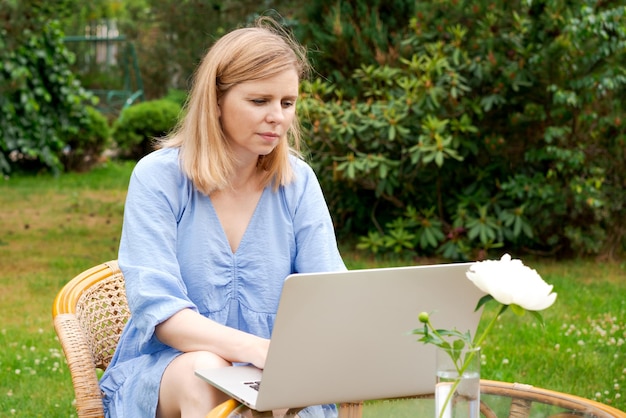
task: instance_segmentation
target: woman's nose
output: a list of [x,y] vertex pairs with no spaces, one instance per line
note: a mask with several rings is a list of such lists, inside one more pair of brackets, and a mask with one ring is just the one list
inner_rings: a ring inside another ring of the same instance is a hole
[[276,103],[278,104],[272,104],[272,105],[268,107],[268,113],[266,117],[269,122],[274,123],[279,123],[283,121],[285,116],[284,116],[282,104],[280,103]]

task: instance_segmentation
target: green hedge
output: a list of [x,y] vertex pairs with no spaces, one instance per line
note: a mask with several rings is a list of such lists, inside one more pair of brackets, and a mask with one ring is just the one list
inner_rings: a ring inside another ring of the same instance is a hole
[[91,106],[86,108],[86,116],[81,120],[78,131],[67,138],[65,147],[61,155],[61,161],[65,171],[86,171],[98,163],[102,154],[110,143],[110,129],[107,118],[97,110]]
[[124,109],[118,119],[114,122],[112,135],[121,157],[129,159],[139,159],[153,150],[154,139],[164,136],[176,126],[181,110],[181,105],[170,99],[160,99],[136,104]]

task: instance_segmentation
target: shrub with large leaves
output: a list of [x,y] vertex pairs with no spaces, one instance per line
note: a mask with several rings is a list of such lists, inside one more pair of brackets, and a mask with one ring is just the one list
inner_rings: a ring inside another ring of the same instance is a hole
[[304,119],[310,118],[309,133],[311,150],[339,228],[362,236],[360,246],[374,251],[407,254],[439,254],[451,259],[481,259],[489,249],[502,246],[552,254],[609,254],[625,250],[623,215],[625,205],[623,168],[626,164],[624,113],[626,42],[625,7],[608,2],[590,4],[586,1],[564,2],[547,0],[543,2],[513,3],[502,1],[455,2],[418,3],[418,13],[411,23],[412,33],[404,42],[413,49],[398,67],[366,66],[353,72],[360,94],[352,96],[329,82],[315,81],[307,86],[302,108]]

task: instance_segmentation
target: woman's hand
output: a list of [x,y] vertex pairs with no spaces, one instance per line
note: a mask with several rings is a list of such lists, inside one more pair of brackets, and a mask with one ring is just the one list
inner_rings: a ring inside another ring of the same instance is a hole
[[268,351],[269,347],[270,340],[258,337],[252,337],[257,341],[254,341],[250,349],[250,362],[256,367],[260,369],[264,369]]

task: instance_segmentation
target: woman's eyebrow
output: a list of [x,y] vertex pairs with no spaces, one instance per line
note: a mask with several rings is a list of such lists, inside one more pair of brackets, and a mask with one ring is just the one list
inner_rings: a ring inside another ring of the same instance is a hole
[[270,93],[257,93],[251,92],[246,95],[249,97],[261,98],[265,99],[274,98],[279,98],[282,100],[295,100],[300,96],[298,95],[294,95],[290,94],[282,96],[283,95],[278,95]]

